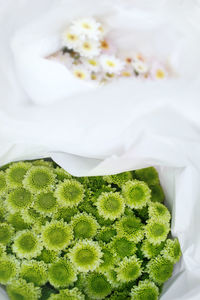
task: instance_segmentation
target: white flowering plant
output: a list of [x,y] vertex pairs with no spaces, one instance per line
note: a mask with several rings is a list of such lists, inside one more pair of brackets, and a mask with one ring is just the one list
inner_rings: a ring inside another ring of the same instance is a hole
[[124,57],[120,56],[115,46],[109,40],[106,35],[106,33],[102,24],[93,18],[84,18],[73,21],[62,34],[62,44],[63,48],[59,51],[48,57],[49,59],[58,61],[65,65],[72,73],[77,78],[85,81],[96,82],[99,84],[103,84],[118,77],[131,77],[143,79],[164,79],[170,74],[167,65],[162,64],[153,58],[149,59],[145,58],[142,54],[132,52],[131,54]]

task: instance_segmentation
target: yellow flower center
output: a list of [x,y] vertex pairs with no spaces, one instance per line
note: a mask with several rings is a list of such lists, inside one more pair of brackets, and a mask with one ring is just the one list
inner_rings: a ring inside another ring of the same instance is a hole
[[98,77],[94,74],[91,74],[91,78],[92,80],[96,80],[97,78]]
[[106,73],[106,76],[110,78],[113,78],[115,75],[116,74],[110,73]]
[[131,73],[127,71],[123,71],[125,72],[122,72],[122,76],[126,77],[130,77],[131,75]]
[[83,80],[83,78],[84,80],[86,76],[85,73],[79,70],[78,70],[74,71],[75,78],[76,77]]
[[101,48],[105,50],[109,49],[109,45],[106,40],[102,40],[104,41],[101,41]]
[[67,39],[72,41],[76,41],[77,40],[77,36],[73,34],[69,33],[67,35]]
[[113,67],[112,68],[116,66],[116,65],[113,61],[109,61],[109,59],[106,63],[109,67]]
[[161,79],[163,79],[165,76],[165,74],[163,70],[159,69],[156,71],[156,78]]
[[92,49],[91,44],[87,43],[89,42],[84,42],[86,43],[83,43],[83,47],[85,50],[90,51]]
[[97,66],[97,62],[96,61],[91,59],[92,60],[88,60],[88,63],[93,66]]
[[88,23],[83,23],[82,26],[83,28],[88,30],[92,28],[91,27]]

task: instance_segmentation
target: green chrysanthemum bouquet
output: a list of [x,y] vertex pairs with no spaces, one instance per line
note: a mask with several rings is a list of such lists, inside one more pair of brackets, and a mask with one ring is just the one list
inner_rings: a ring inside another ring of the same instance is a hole
[[5,285],[10,300],[62,300],[111,299],[156,300],[161,292],[163,283],[171,277],[173,270],[173,265],[180,259],[181,251],[178,239],[169,239],[171,214],[163,203],[164,195],[157,172],[154,168],[150,168],[119,174],[106,176],[77,178],[71,175],[51,161],[47,160],[34,161],[13,163],[3,168],[0,173],[0,284]]

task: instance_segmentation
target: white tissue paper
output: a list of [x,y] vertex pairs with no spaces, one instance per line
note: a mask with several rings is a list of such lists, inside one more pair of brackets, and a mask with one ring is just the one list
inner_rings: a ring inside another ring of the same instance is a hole
[[[165,284],[161,300],[200,300],[200,240],[199,236],[200,224],[200,134],[199,102],[200,88],[199,54],[200,32],[199,20],[200,14],[200,1],[152,1],[111,1],[91,1],[67,0],[48,0],[38,1],[0,0],[0,35],[2,43],[0,53],[0,165],[18,160],[50,157],[75,176],[86,176],[110,174],[154,165],[158,169],[166,197],[166,204],[172,212],[172,235],[178,237],[182,248],[183,256],[175,268],[173,277]],[[54,39],[67,22],[75,17],[96,15],[112,29],[117,41],[126,48],[135,47],[143,52],[153,53],[171,61],[177,74],[176,78],[158,82],[142,82],[127,79],[123,79],[97,89],[84,86],[84,91],[77,80],[72,82],[61,65],[45,60],[45,56],[56,49],[59,45]],[[0,293],[0,300],[8,299],[5,293],[1,288]],[[135,39],[130,39],[134,32]]]

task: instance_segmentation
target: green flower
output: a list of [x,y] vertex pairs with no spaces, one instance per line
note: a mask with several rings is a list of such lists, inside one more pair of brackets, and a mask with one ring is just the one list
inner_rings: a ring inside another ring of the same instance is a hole
[[40,160],[36,160],[31,163],[35,166],[43,166],[47,167],[52,168],[54,167],[53,162],[48,160],[38,159]]
[[103,255],[101,261],[102,259],[102,262],[99,267],[98,270],[101,272],[105,272],[113,268],[115,261],[115,259],[112,252],[104,246],[103,248],[102,246],[102,251]]
[[41,253],[37,258],[37,260],[43,261],[43,262],[47,264],[52,263],[58,258],[59,258],[61,252],[59,251],[48,250],[44,248]]
[[146,183],[141,181],[135,180],[131,181],[129,181],[125,183],[122,187],[122,193],[125,199],[126,204],[131,208],[140,209],[147,205],[150,201],[151,197],[151,191]]
[[149,217],[152,219],[159,220],[157,219],[162,219],[162,221],[170,222],[171,217],[170,213],[165,205],[161,204],[162,203],[154,202],[156,203],[151,203],[149,206]]
[[49,266],[48,275],[50,284],[56,288],[63,288],[67,287],[77,280],[77,278],[75,269],[69,260],[60,258],[62,259],[60,259],[53,263]]
[[140,277],[142,273],[142,266],[141,268],[142,262],[135,256],[133,256],[129,258],[126,257],[121,261],[116,269],[117,275],[117,279],[122,282],[126,283],[127,282],[133,281]]
[[37,195],[36,194],[34,205],[35,210],[42,214],[42,215],[47,216],[51,216],[54,211],[55,213],[57,206],[57,202],[56,197],[55,197],[53,192],[43,192]]
[[105,275],[106,275],[107,279],[111,285],[113,289],[114,288],[115,289],[116,288],[118,288],[122,287],[123,283],[122,282],[118,280],[117,275],[117,273],[115,269],[111,269],[107,271]]
[[118,185],[120,187],[128,181],[132,179],[132,175],[131,172],[124,172],[122,173],[121,173],[113,175],[108,175],[103,177],[104,180],[109,183],[112,184],[112,183]]
[[62,221],[57,221],[53,220],[55,221],[47,222],[46,224],[42,229],[42,239],[45,247],[49,250],[56,250],[54,251],[62,250],[69,246],[70,243],[73,238],[73,235],[71,227],[66,223]]
[[23,184],[26,189],[33,193],[38,193],[45,192],[49,191],[53,189],[55,184],[55,179],[56,175],[54,173],[50,168],[42,166],[33,166],[27,173],[23,181]]
[[8,223],[12,225],[16,231],[20,231],[26,229],[30,228],[29,227],[29,224],[25,223],[23,218],[22,217],[21,213],[17,212],[16,213],[10,214],[8,214],[6,218],[8,222]]
[[173,240],[169,239],[166,240],[165,246],[161,253],[162,254],[164,258],[168,259],[170,261],[175,264],[176,263],[178,262],[182,254],[181,251],[180,245],[178,240],[177,238]]
[[96,206],[100,215],[101,216],[106,219],[114,220],[118,218],[124,213],[125,205],[123,197],[118,193],[116,192],[111,192],[107,193],[102,193],[97,200]]
[[136,300],[158,300],[159,294],[159,290],[157,286],[151,281],[147,280],[143,280],[145,281],[139,281],[139,282],[138,286],[134,286],[131,291],[131,299]]
[[21,187],[20,187],[11,191],[7,196],[6,200],[6,204],[8,208],[9,211],[13,213],[16,212],[20,212],[28,208],[32,205],[33,199],[32,194],[27,190]]
[[58,180],[60,181],[64,181],[66,179],[71,179],[72,177],[72,175],[70,174],[62,168],[58,167],[54,169],[55,172]]
[[55,197],[56,195],[59,204],[65,207],[71,207],[76,206],[83,200],[84,194],[84,189],[82,184],[77,181],[73,179],[68,179],[63,182],[58,184],[55,193]]
[[125,237],[122,237],[116,236],[110,244],[109,247],[114,254],[121,259],[125,258],[123,257],[128,257],[134,255],[137,249],[137,248],[134,242],[133,242],[129,240]]
[[10,224],[4,223],[0,223],[0,244],[7,245],[9,245],[11,242],[14,234],[14,230],[12,226]]
[[7,189],[7,185],[5,173],[2,171],[0,171],[0,195],[4,194],[4,193]]
[[159,255],[155,258],[149,261],[149,262],[147,265],[147,272],[148,272],[151,279],[156,283],[160,285],[164,283],[166,281],[172,276],[173,268],[173,263],[167,259]]
[[111,227],[105,227],[105,226],[101,228],[95,237],[98,241],[103,241],[101,242],[109,243],[112,239],[112,238],[116,236],[117,233],[115,228]]
[[159,255],[162,249],[164,248],[165,244],[166,243],[162,242],[161,243],[157,245],[151,244],[148,240],[144,240],[142,244],[141,250],[142,250],[143,255],[149,259],[154,258]]
[[5,285],[6,284],[10,283],[11,280],[15,278],[18,274],[19,268],[19,263],[14,257],[10,256],[4,256],[0,258],[0,283]]
[[41,289],[38,287],[33,287],[35,286],[31,283],[27,283],[25,280],[21,279],[19,279],[11,282],[6,288],[10,300],[38,300],[40,297],[41,293]]
[[165,241],[170,230],[170,228],[169,223],[164,222],[160,220],[157,220],[157,221],[153,219],[154,220],[149,220],[149,221],[145,227],[145,233],[147,240],[151,243],[155,245],[159,244],[164,241]]
[[93,299],[103,299],[110,294],[112,290],[111,286],[106,277],[106,276],[100,273],[96,272],[91,272],[86,278],[86,291],[87,295]]
[[85,298],[85,296],[76,288],[72,288],[74,289],[68,289],[60,290],[59,294],[52,294],[48,300],[84,300]]
[[10,165],[8,169],[6,171],[6,176],[9,187],[14,188],[18,187],[22,187],[22,184],[24,177],[29,169],[31,168],[32,164],[27,162],[18,162]]
[[14,239],[14,243],[12,247],[17,256],[22,259],[24,258],[29,259],[36,257],[41,253],[43,247],[40,240],[37,235],[33,234],[35,233],[29,230],[22,230],[24,231],[19,231],[16,235]]
[[27,210],[23,211],[22,217],[25,223],[30,224],[28,225],[33,224],[38,224],[38,223],[42,225],[44,222],[45,224],[45,217],[44,217],[38,212],[33,208],[32,207]]
[[45,284],[47,282],[48,278],[47,271],[47,267],[45,263],[44,262],[40,262],[33,260],[29,260],[31,261],[23,261],[21,266],[20,273],[21,278],[25,279],[27,283],[28,282],[31,282],[35,284],[37,286],[41,286]]
[[164,202],[165,196],[164,192],[160,184],[154,184],[156,185],[151,185],[149,186],[151,190],[151,201],[154,202]]
[[58,208],[54,215],[53,214],[53,218],[59,220],[63,219],[64,222],[70,222],[72,217],[78,213],[79,212],[77,208],[78,207],[58,207]]
[[94,237],[97,231],[99,225],[94,217],[85,213],[81,213],[74,216],[71,221],[71,225],[73,230],[74,236],[77,239],[83,239],[88,238],[86,239],[92,238]]
[[153,167],[150,167],[146,168],[135,170],[135,175],[137,179],[145,182],[149,185],[152,185],[159,184],[159,176],[157,170]]
[[102,253],[101,249],[97,242],[95,242],[88,240],[85,240],[77,242],[73,248],[69,250],[68,256],[74,265],[80,272],[84,272],[93,271],[97,268],[98,268],[101,262],[102,262],[101,258],[103,254]]
[[118,235],[122,237],[123,236],[132,241],[136,243],[140,242],[143,239],[144,235],[144,226],[139,218],[138,218],[133,215],[134,216],[125,216],[120,219],[116,224],[116,227]]
[[4,245],[0,244],[0,258],[4,256],[5,254],[6,256],[6,247]]

